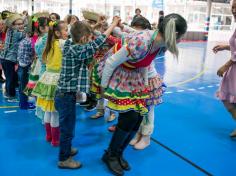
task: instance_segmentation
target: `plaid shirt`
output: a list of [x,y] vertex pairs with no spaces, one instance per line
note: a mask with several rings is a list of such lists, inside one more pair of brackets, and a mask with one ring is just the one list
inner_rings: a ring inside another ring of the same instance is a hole
[[87,69],[88,60],[91,59],[98,49],[102,46],[106,39],[106,36],[102,34],[94,40],[84,45],[74,44],[71,40],[67,40],[65,43],[63,51],[62,67],[60,76],[58,84],[58,91],[63,93],[68,92],[77,92],[77,90],[81,91],[82,92],[89,92],[89,87],[90,83],[89,78],[88,67]]
[[31,38],[27,37],[25,37],[19,44],[17,58],[18,61],[20,66],[25,67],[32,64],[34,53],[34,47],[33,49]]
[[11,61],[16,63],[17,61],[17,55],[19,42],[25,37],[25,33],[24,32],[20,32],[16,30],[9,28],[11,29],[8,29],[6,36],[6,41],[5,41],[3,57],[4,57],[3,59]]

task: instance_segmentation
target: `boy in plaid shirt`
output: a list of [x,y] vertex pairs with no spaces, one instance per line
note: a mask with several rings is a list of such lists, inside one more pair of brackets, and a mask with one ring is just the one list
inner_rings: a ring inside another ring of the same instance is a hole
[[72,40],[66,40],[63,51],[62,68],[60,76],[58,83],[58,87],[55,99],[55,106],[59,114],[60,128],[60,141],[59,158],[58,167],[60,168],[77,169],[81,167],[81,163],[72,159],[71,152],[71,145],[74,134],[76,119],[76,94],[77,90],[84,92],[89,92],[89,83],[87,66],[86,62],[91,58],[92,58],[95,53],[103,44],[114,28],[119,23],[120,19],[119,17],[115,17],[110,27],[101,35],[94,40],[91,41],[92,31],[90,27],[86,24],[82,22],[77,22],[72,25],[70,32],[71,32]]
[[28,96],[25,95],[24,92],[23,92],[28,82],[30,68],[34,58],[34,50],[31,36],[31,32],[30,25],[28,25],[26,31],[27,33],[25,38],[21,40],[19,44],[17,56],[18,65],[18,70],[19,88],[19,96],[20,100],[19,105],[20,109],[34,109],[35,107],[32,103],[28,103]]

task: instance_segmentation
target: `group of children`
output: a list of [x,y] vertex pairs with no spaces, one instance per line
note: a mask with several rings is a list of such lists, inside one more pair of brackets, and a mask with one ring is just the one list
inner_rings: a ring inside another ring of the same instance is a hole
[[35,105],[28,102],[28,96],[36,97],[36,114],[42,121],[45,127],[46,135],[46,141],[51,142],[52,146],[59,146],[58,168],[76,169],[82,166],[81,162],[73,160],[73,156],[77,154],[77,149],[72,146],[72,141],[75,135],[76,115],[76,103],[82,99],[81,93],[86,93],[88,101],[80,105],[87,105],[87,110],[92,110],[96,107],[97,113],[90,118],[95,119],[103,117],[105,113],[104,100],[108,100],[107,106],[111,111],[108,121],[113,121],[116,117],[114,111],[118,113],[118,123],[112,127],[113,134],[109,146],[102,157],[103,161],[114,175],[123,175],[125,171],[131,169],[129,163],[124,159],[123,154],[129,143],[137,149],[145,149],[150,143],[150,137],[154,129],[154,112],[155,106],[161,103],[165,86],[160,76],[155,69],[153,61],[156,57],[162,55],[168,50],[178,58],[178,51],[177,44],[185,33],[187,29],[187,24],[184,18],[177,14],[170,14],[162,18],[155,31],[151,30],[151,26],[148,20],[141,16],[134,19],[131,27],[122,24],[120,18],[115,16],[110,26],[106,21],[106,17],[92,14],[94,12],[84,12],[84,16],[87,21],[81,21],[75,16],[69,16],[61,22],[59,14],[37,13],[25,20],[18,14],[7,14],[4,23],[6,25],[5,36],[1,34],[1,43],[0,48],[1,64],[6,78],[4,97],[10,102],[16,102],[16,87],[19,86],[19,108],[24,109],[34,109]]

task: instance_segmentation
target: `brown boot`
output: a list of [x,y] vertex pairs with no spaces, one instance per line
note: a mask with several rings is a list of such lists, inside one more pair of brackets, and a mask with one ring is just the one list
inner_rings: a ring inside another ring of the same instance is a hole
[[73,160],[72,156],[71,158],[70,156],[67,160],[63,161],[59,161],[58,163],[58,167],[62,169],[78,169],[82,167],[82,164],[78,161]]

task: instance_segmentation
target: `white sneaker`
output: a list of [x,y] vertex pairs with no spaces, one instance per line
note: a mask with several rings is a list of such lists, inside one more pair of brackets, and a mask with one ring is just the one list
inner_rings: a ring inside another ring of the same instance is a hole
[[142,136],[141,134],[137,132],[137,133],[133,139],[131,140],[129,144],[133,146],[138,142],[139,142]]
[[11,97],[7,99],[7,103],[8,102],[14,103],[15,101],[15,103],[20,102],[16,99],[18,98],[12,97]]
[[139,142],[134,145],[134,148],[138,150],[142,150],[149,146],[150,144],[150,136],[148,135],[143,135],[140,140]]

